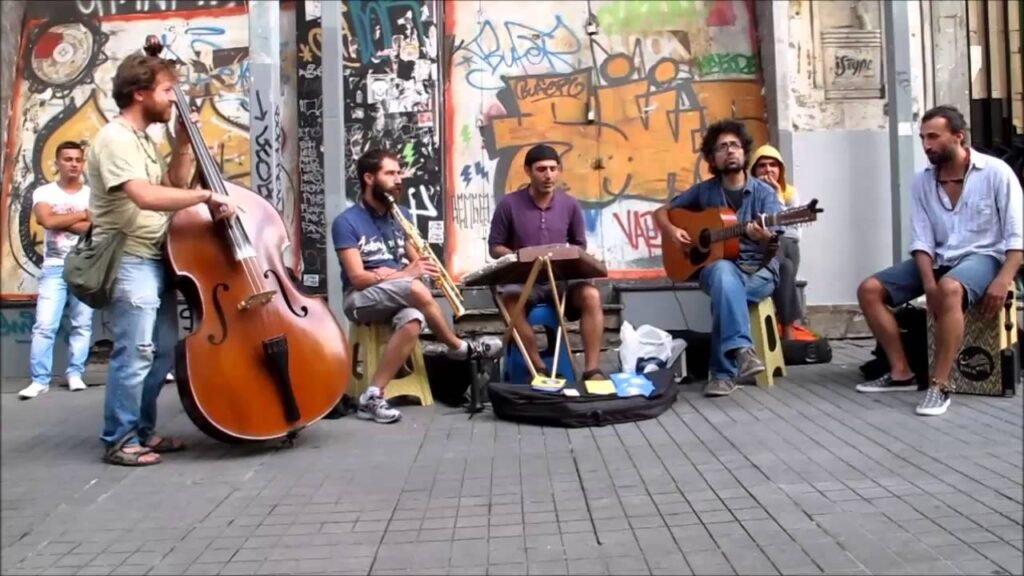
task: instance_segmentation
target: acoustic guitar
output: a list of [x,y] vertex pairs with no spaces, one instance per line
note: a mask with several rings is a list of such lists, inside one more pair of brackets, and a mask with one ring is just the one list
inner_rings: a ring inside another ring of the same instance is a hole
[[[687,249],[679,250],[671,239],[663,238],[663,264],[668,278],[677,281],[690,281],[705,267],[719,260],[737,260],[740,252],[740,237],[744,235],[748,221],[740,222],[735,212],[725,206],[697,211],[681,208],[671,208],[668,212],[669,221],[675,226],[686,231],[692,243]],[[814,199],[807,204],[782,211],[775,214],[758,216],[756,220],[764,227],[791,226],[813,222],[824,209],[817,208],[818,199]]]

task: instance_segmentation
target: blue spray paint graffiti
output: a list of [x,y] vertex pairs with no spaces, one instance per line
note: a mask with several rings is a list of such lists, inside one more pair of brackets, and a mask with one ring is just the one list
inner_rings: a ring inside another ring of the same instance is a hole
[[12,339],[16,342],[30,342],[33,328],[35,321],[35,315],[33,310],[4,310],[0,316],[0,338],[8,339]]
[[[179,35],[175,28],[171,27],[161,34],[161,40],[165,47],[165,57],[192,64],[186,68],[184,82],[194,89],[204,90],[208,95],[219,93],[218,103],[223,106],[229,103],[238,102],[243,111],[249,112],[249,100],[248,96],[251,79],[250,65],[247,48],[224,48],[220,40],[227,32],[223,27],[210,25],[185,27],[181,34],[193,54],[184,57],[174,49]],[[209,53],[212,61],[204,62],[201,58],[204,52]]]
[[596,233],[601,216],[601,209],[597,208],[584,208],[583,211],[586,231],[590,233]]
[[[506,69],[514,69],[520,73],[529,73],[528,67],[542,67],[545,73],[568,72],[575,68],[575,56],[581,52],[582,44],[574,32],[557,14],[554,25],[548,30],[537,29],[527,25],[508,21],[503,24],[504,34],[500,34],[493,23],[489,20],[482,23],[476,36],[468,42],[459,42],[454,51],[457,65],[467,67],[466,82],[472,87],[482,90],[499,90],[505,86],[498,73]],[[559,46],[555,46],[556,38]]]
[[[416,38],[422,39],[426,38],[421,11],[424,4],[421,0],[393,0],[389,2],[364,0],[365,1],[346,3],[346,9],[351,20],[352,31],[357,43],[357,53],[361,64],[368,64],[376,60],[380,51],[394,49],[393,36],[412,37],[409,33],[411,27],[416,26]],[[405,28],[394,31],[393,26]]]

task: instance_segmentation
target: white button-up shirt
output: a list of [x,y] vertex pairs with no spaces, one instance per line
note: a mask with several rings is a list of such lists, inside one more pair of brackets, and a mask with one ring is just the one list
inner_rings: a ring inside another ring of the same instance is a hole
[[910,252],[923,251],[931,255],[935,266],[954,266],[965,256],[975,253],[992,255],[1003,263],[1007,250],[1024,250],[1024,234],[1021,227],[1024,222],[1024,194],[1020,183],[1008,164],[998,158],[970,149],[970,163],[960,197],[951,211],[952,201],[937,180],[936,168],[930,165],[916,175],[912,187],[911,209],[912,237]]

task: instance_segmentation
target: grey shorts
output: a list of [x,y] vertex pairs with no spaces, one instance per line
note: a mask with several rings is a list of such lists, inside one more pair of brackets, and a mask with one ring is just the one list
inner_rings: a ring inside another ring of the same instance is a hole
[[425,323],[425,316],[411,304],[411,288],[414,278],[405,277],[397,279],[386,280],[362,290],[351,290],[344,295],[343,306],[346,317],[351,321],[358,324],[376,324],[390,321],[395,331],[411,321],[419,321],[422,327]]
[[[536,283],[528,297],[525,310],[527,314],[535,306],[542,303],[554,305],[553,293],[550,284]],[[578,285],[594,285],[590,280],[573,280],[567,282],[558,282],[559,294],[560,298],[570,298],[573,291]],[[525,284],[503,284],[496,287],[497,297],[504,297],[510,295],[520,295],[523,291]],[[580,320],[581,310],[572,304],[571,300],[565,303],[565,319],[570,322]]]
[[[1001,262],[993,256],[981,254],[973,254],[963,257],[953,268],[945,267],[936,268],[934,272],[937,280],[947,276],[958,281],[964,289],[964,309],[969,308],[981,298],[1001,268]],[[924,294],[923,284],[915,261],[910,259],[883,270],[874,275],[887,291],[890,305],[900,306]]]

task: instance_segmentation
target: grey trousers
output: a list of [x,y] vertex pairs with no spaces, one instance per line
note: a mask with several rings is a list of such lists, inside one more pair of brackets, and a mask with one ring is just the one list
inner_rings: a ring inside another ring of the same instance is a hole
[[803,312],[796,284],[797,273],[800,260],[799,241],[795,238],[784,236],[781,240],[777,257],[779,261],[779,282],[772,296],[778,317],[783,326],[788,325],[802,318]]

